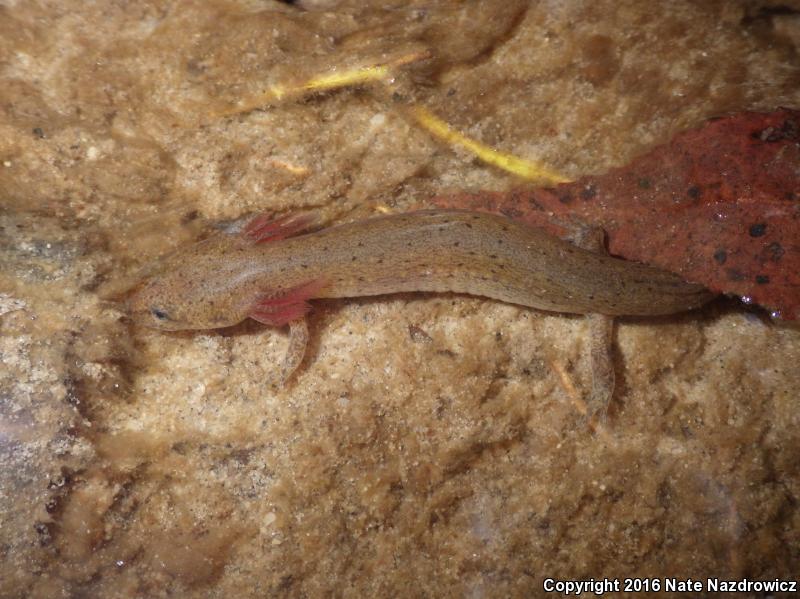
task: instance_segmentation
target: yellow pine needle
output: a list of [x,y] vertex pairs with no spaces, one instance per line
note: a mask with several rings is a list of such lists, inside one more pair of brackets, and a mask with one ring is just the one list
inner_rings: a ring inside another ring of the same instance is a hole
[[462,147],[476,155],[482,161],[527,179],[542,181],[554,184],[568,182],[568,178],[538,163],[496,150],[468,137],[453,129],[444,121],[423,107],[416,106],[412,110],[413,115],[422,126],[437,137],[450,144]]
[[385,65],[375,66],[364,67],[342,72],[334,72],[318,76],[311,79],[299,88],[306,91],[319,91],[360,84],[366,82],[385,79],[389,76],[391,71],[389,67]]
[[393,76],[393,69],[428,57],[429,53],[425,50],[406,54],[382,64],[375,64],[339,71],[335,69],[328,73],[317,75],[304,82],[295,85],[277,84],[272,85],[264,92],[243,100],[229,109],[214,113],[218,117],[230,116],[251,111],[274,101],[297,95],[334,89],[378,81],[385,81]]

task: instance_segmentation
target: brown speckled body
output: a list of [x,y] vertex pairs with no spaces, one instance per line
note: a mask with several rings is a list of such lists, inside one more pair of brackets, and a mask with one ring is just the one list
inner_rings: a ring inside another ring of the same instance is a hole
[[[686,282],[674,274],[651,267],[587,251],[523,224],[491,214],[450,210],[431,210],[371,218],[281,240],[257,244],[237,236],[221,235],[195,245],[165,260],[161,274],[149,279],[131,300],[131,311],[149,325],[167,329],[197,329],[230,326],[247,317],[257,297],[274,296],[314,280],[323,284],[312,296],[324,298],[364,296],[414,291],[459,292],[544,310],[572,313],[600,313],[610,315],[656,315],[678,312],[697,307],[713,297],[703,286]],[[169,316],[164,322],[154,322],[151,313],[154,307]]]

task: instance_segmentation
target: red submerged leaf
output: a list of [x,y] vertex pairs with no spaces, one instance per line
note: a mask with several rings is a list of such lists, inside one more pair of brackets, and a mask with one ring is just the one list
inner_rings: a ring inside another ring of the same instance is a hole
[[685,279],[701,283],[716,292],[734,294],[767,307],[785,319],[800,319],[800,110],[781,109],[770,113],[745,112],[706,122],[703,126],[677,135],[670,143],[656,148],[627,165],[600,175],[591,175],[556,187],[442,196],[433,200],[438,206],[475,209],[501,213],[562,235],[566,227],[577,222],[601,226],[607,231],[610,253],[661,267],[682,275]]

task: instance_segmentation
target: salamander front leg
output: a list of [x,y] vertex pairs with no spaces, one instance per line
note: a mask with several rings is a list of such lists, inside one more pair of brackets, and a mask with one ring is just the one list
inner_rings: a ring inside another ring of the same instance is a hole
[[285,385],[301,364],[306,351],[309,335],[307,323],[305,318],[301,318],[289,322],[289,344],[281,368],[278,384],[281,386]]
[[284,289],[278,292],[266,292],[256,300],[249,314],[251,318],[265,324],[273,326],[280,326],[289,325],[289,346],[281,368],[280,376],[277,384],[282,387],[297,369],[303,360],[308,339],[308,329],[305,316],[310,309],[309,300],[324,287],[325,281],[316,278],[294,287]]

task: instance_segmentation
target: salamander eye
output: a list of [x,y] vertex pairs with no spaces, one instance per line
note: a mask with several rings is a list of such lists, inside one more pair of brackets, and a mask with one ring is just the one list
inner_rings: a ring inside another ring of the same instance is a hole
[[151,314],[157,319],[161,321],[165,321],[170,319],[169,318],[166,312],[157,308],[151,308]]

